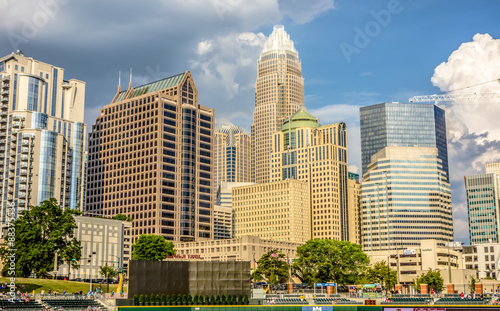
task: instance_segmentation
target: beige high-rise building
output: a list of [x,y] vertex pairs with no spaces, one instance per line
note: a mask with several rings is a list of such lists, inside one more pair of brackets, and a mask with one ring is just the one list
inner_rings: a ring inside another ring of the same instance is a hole
[[0,115],[0,181],[2,185],[0,199],[2,223],[6,222],[6,206],[14,206],[17,213],[50,198],[56,198],[60,206],[81,210],[84,206],[86,127],[84,123],[85,83],[76,79],[64,80],[64,69],[25,56],[19,51],[0,58],[0,82],[1,92]]
[[271,169],[270,176],[272,181],[295,179],[306,181],[311,190],[311,202],[312,232],[310,237],[315,238],[345,240],[349,239],[347,172],[347,149],[346,126],[344,122],[321,126],[316,118],[302,108],[283,123],[281,131],[274,134],[271,157]]
[[255,85],[255,107],[252,128],[252,172],[254,176],[253,180],[257,183],[270,182],[270,155],[272,148],[272,139],[275,132],[280,130],[283,121],[304,105],[304,80],[301,74],[301,63],[296,50],[292,41],[282,25],[276,25],[266,43],[258,61],[257,79]]
[[287,180],[232,188],[235,234],[235,238],[239,238],[245,236],[256,236],[262,239],[298,243],[304,243],[311,238],[310,234],[311,230],[309,199],[309,187],[306,182],[297,180]]
[[389,250],[400,248],[412,248],[419,245],[422,240],[435,239],[440,247],[453,241],[453,224],[450,186],[447,180],[447,175],[443,168],[442,160],[438,157],[438,149],[430,147],[386,147],[373,155],[363,179],[362,188],[362,246],[364,251]]
[[89,143],[87,197],[87,210],[96,213],[102,212],[103,216],[113,216],[117,214],[124,214],[133,218],[131,236],[133,241],[142,234],[156,234],[175,241],[190,241],[213,238],[213,138],[214,110],[198,104],[198,94],[190,72],[186,72],[134,88],[130,83],[126,92],[119,89],[112,102],[102,109],[89,136]]
[[361,244],[361,220],[360,215],[361,189],[361,185],[358,180],[359,180],[359,175],[348,172],[348,209],[349,231],[349,241],[353,243]]
[[251,141],[250,137],[241,127],[233,125],[225,125],[215,128],[215,134],[214,159],[214,180],[215,178],[214,186],[215,194],[221,182],[251,182]]

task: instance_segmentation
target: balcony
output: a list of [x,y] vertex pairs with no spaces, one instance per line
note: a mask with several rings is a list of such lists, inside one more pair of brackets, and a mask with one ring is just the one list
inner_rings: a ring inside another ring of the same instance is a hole
[[25,184],[27,182],[27,178],[20,178],[19,182],[21,183],[19,184]]
[[5,109],[4,106],[7,106],[7,104],[9,100],[9,98],[7,97],[2,97],[1,99],[1,103],[3,103],[0,107],[0,108]]
[[26,194],[24,193],[19,193],[18,197],[22,199],[25,199],[26,198]]
[[26,170],[21,170],[20,173],[21,176],[27,176],[28,175],[28,171]]
[[12,125],[13,128],[19,128],[21,126],[21,122],[13,122]]
[[3,89],[9,89],[10,87],[10,82],[4,82],[2,86]]
[[7,90],[3,90],[2,92],[1,90],[1,95],[4,96],[8,96],[9,95],[9,91]]
[[28,154],[30,152],[30,148],[26,147],[22,147],[24,148],[21,148],[21,152],[24,154]]
[[2,79],[2,80],[4,83],[10,81],[10,75],[5,75],[7,76],[3,76]]
[[23,139],[22,142],[22,146],[26,147],[29,146],[30,146],[30,144],[29,140],[27,140]]

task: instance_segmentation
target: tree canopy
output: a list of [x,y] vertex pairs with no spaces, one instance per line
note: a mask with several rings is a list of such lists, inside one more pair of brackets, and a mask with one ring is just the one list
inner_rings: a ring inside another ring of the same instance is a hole
[[7,276],[13,276],[8,269],[9,256],[13,253],[9,250],[15,249],[15,276],[20,277],[28,277],[35,273],[35,277],[44,278],[54,270],[55,253],[58,254],[57,267],[64,262],[68,264],[73,268],[79,268],[78,262],[81,257],[81,244],[74,236],[74,231],[77,227],[73,215],[78,212],[70,209],[64,209],[59,206],[56,199],[52,199],[41,202],[40,206],[31,206],[29,210],[22,211],[18,218],[9,225],[8,234],[9,238],[6,238],[7,246],[0,249],[0,255],[4,263],[4,267],[2,271],[2,275]]
[[372,266],[368,267],[366,271],[366,275],[368,282],[373,283],[384,284],[387,289],[394,287],[397,281],[397,272],[389,267],[385,261],[381,261]]
[[427,284],[429,290],[432,289],[436,291],[440,291],[443,287],[444,282],[439,270],[434,270],[430,269],[427,273],[423,274],[418,277],[414,279],[413,284],[414,289],[418,291],[420,291],[420,285],[423,284]]
[[132,258],[135,260],[162,261],[168,255],[174,255],[176,252],[174,245],[171,241],[167,241],[164,237],[156,235],[150,234],[142,234],[136,241],[133,246],[132,254]]
[[308,241],[303,245],[297,248],[297,258],[294,262],[294,268],[298,277],[304,282],[310,284],[318,282],[336,282],[342,284],[355,284],[359,278],[361,274],[366,268],[369,262],[367,255],[363,252],[360,245],[345,241],[341,241],[325,239],[313,239]]
[[113,278],[117,276],[118,276],[119,273],[118,270],[112,267],[108,266],[101,266],[99,269],[99,274],[105,277],[106,278]]
[[278,258],[271,256],[271,251],[270,251],[262,256],[257,263],[257,269],[252,273],[251,278],[257,282],[265,279],[272,284],[279,283],[283,283],[287,281],[288,277],[288,265],[286,261],[285,255],[280,253],[278,255],[277,250],[274,250],[273,253],[277,254]]
[[131,217],[127,217],[126,215],[122,214],[118,214],[112,217],[114,220],[129,221],[129,222],[133,220]]

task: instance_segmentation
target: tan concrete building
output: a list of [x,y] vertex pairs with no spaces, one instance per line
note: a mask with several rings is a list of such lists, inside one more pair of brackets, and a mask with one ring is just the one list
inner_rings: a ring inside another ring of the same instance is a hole
[[132,229],[132,242],[142,234],[157,234],[174,241],[190,241],[213,238],[213,138],[214,110],[198,104],[198,94],[190,72],[186,72],[134,88],[130,83],[127,91],[121,91],[120,86],[112,102],[101,110],[89,136],[87,199],[87,210],[107,216],[122,214],[133,218]]
[[122,221],[110,219],[84,216],[74,216],[77,227],[75,230],[75,238],[81,242],[82,249],[81,252],[82,257],[79,268],[68,271],[68,265],[64,264],[59,267],[58,275],[67,277],[69,272],[69,279],[79,278],[84,279],[105,279],[106,277],[98,273],[101,266],[106,266],[121,267],[127,272],[129,260],[131,259],[131,243],[130,239],[131,223],[126,221]]
[[214,239],[228,239],[233,238],[233,212],[231,207],[227,207],[219,205],[214,205]]
[[232,194],[233,202],[235,237],[238,238],[249,235],[256,236],[262,239],[303,244],[311,238],[311,214],[309,202],[309,187],[306,182],[297,180],[286,180],[276,182],[239,187],[235,187]]
[[361,185],[358,180],[359,175],[351,173],[348,173],[348,208],[349,230],[349,241],[353,243],[361,244],[361,215],[360,211],[361,193]]
[[442,166],[442,161],[438,156],[438,148],[424,147],[386,147],[373,155],[363,180],[362,187],[362,245],[364,251],[387,250],[401,248],[411,248],[419,246],[422,240],[436,239],[441,247],[453,240],[453,226],[450,185],[447,181],[447,176]]
[[251,182],[251,141],[250,137],[241,127],[233,125],[224,125],[215,129],[215,135],[214,139],[215,143],[214,150],[214,189],[216,193],[221,182]]
[[263,183],[270,181],[270,160],[269,155],[272,149],[272,139],[275,132],[280,130],[283,121],[304,105],[304,80],[301,74],[301,63],[296,50],[292,41],[282,25],[276,25],[268,39],[258,60],[257,79],[255,85],[255,108],[253,116],[252,133],[252,171],[255,177],[252,181]]
[[346,126],[342,123],[321,126],[316,118],[308,113],[302,108],[283,123],[281,131],[274,134],[271,158],[271,181],[294,179],[305,181],[311,189],[311,238],[317,238],[343,240],[349,240],[347,172],[347,149]]
[[398,283],[404,285],[406,294],[413,290],[410,286],[414,279],[422,274],[427,273],[430,269],[435,270],[439,270],[445,285],[450,283],[451,276],[451,283],[455,284],[455,289],[459,292],[464,291],[463,287],[467,285],[469,279],[476,274],[476,270],[467,270],[463,265],[463,258],[461,245],[440,246],[441,241],[435,240],[421,240],[418,245],[411,248],[375,251],[365,251],[369,258],[371,264],[389,261],[391,268],[397,271],[397,277]]
[[56,198],[60,206],[82,210],[84,206],[86,127],[84,123],[85,93],[85,82],[74,79],[65,80],[64,69],[25,56],[19,51],[0,58],[0,181],[2,185],[0,192],[1,217],[4,224],[6,220],[6,206],[14,205],[18,213],[51,198]]
[[184,243],[175,243],[175,247],[179,256],[182,260],[186,259],[197,260],[232,261],[249,261],[253,263],[254,259],[257,261],[265,254],[272,250],[285,255],[292,259],[297,257],[297,247],[304,244],[290,242],[267,240],[269,239],[262,239],[256,236],[244,236],[242,237],[233,239],[204,241]]

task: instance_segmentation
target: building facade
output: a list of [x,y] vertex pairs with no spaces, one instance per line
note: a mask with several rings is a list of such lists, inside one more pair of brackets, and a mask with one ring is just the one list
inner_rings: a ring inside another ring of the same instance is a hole
[[467,176],[464,177],[467,198],[467,202],[469,226],[469,234],[471,245],[486,243],[499,243],[500,199],[499,193],[500,189],[500,163],[488,163],[486,166],[486,173],[482,174]]
[[251,235],[232,239],[222,240],[215,240],[194,242],[182,243],[175,243],[175,247],[179,256],[182,260],[186,259],[216,261],[248,261],[252,262],[257,261],[265,254],[272,250],[278,253],[284,254],[291,259],[296,258],[297,254],[297,247],[304,244],[297,243],[264,239]]
[[131,242],[130,238],[131,226],[131,222],[110,219],[82,216],[74,216],[77,227],[75,230],[75,239],[81,242],[81,252],[80,267],[77,269],[68,269],[68,265],[64,264],[59,267],[58,276],[67,277],[70,279],[80,278],[81,279],[104,279],[107,277],[99,274],[99,270],[101,266],[111,266],[116,268],[120,267],[127,271],[129,261],[131,258]]
[[500,243],[481,243],[483,244],[475,245],[463,246],[463,250],[464,262],[465,268],[468,269],[477,271],[477,277],[483,279],[487,278],[491,278],[495,280],[500,280]]
[[276,25],[268,39],[258,60],[257,79],[255,85],[255,108],[253,116],[252,133],[252,171],[254,175],[253,181],[257,183],[270,182],[270,159],[269,155],[272,149],[272,139],[275,132],[280,130],[282,122],[304,105],[304,80],[301,74],[301,63],[297,52],[292,41],[282,25]]
[[240,238],[246,236],[256,236],[262,239],[303,244],[311,238],[311,216],[309,192],[309,187],[306,182],[292,179],[289,180],[232,188],[235,238]]
[[359,175],[349,172],[348,175],[347,188],[348,186],[348,210],[349,232],[349,241],[353,243],[361,244],[361,203],[361,185],[359,182]]
[[280,132],[274,133],[271,157],[271,180],[276,181],[294,179],[305,181],[311,189],[310,203],[312,216],[311,237],[328,239],[349,240],[347,169],[347,139],[345,122],[321,126],[316,118],[308,113],[303,108],[284,121]]
[[222,206],[215,204],[214,207],[214,239],[228,239],[233,238],[234,234],[233,223],[233,212],[231,207]]
[[416,247],[422,240],[433,239],[441,246],[453,241],[453,225],[450,186],[446,178],[447,174],[444,170],[436,148],[404,147],[386,147],[373,156],[362,184],[362,220],[362,246],[364,251],[386,250]]
[[371,157],[385,147],[434,147],[438,149],[438,154],[439,158],[442,162],[443,169],[447,175],[447,180],[449,183],[448,156],[447,149],[445,111],[444,110],[432,104],[410,103],[399,103],[384,103],[360,108],[361,151],[362,157],[362,174],[364,176],[371,161]]
[[87,188],[87,210],[94,213],[101,213],[105,216],[112,216],[122,214],[133,218],[131,235],[132,242],[142,234],[157,234],[174,241],[190,241],[213,238],[213,138],[214,110],[198,104],[198,95],[190,71],[135,88],[130,84],[126,92],[119,89],[112,102],[102,109],[89,137],[88,175]]
[[0,84],[1,88],[0,119],[0,173],[1,193],[0,198],[2,223],[6,222],[6,207],[14,205],[18,213],[49,198],[56,198],[60,206],[82,210],[84,206],[86,127],[84,123],[85,83],[76,79],[64,80],[64,69],[26,57],[19,51],[0,59]]
[[216,192],[221,182],[251,182],[251,141],[250,137],[241,127],[233,125],[224,125],[216,128],[214,140],[215,141],[214,152],[214,189]]

